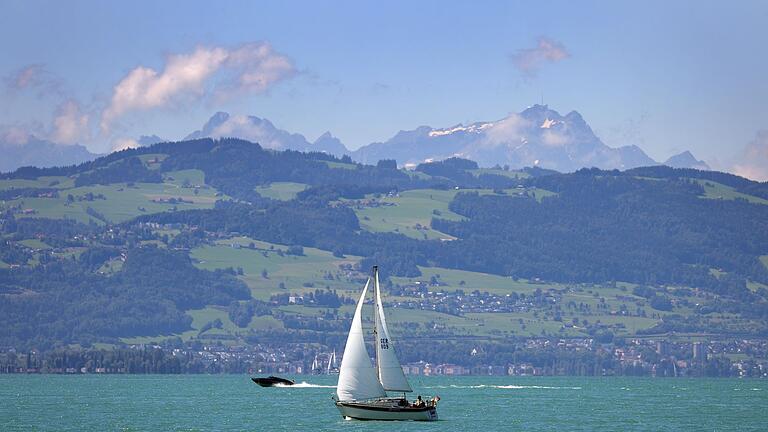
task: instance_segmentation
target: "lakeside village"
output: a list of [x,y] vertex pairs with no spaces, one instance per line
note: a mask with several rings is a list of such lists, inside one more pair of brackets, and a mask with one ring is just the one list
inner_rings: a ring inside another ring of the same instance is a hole
[[[616,337],[624,332],[624,323],[613,320],[600,321],[604,317],[637,317],[659,319],[661,310],[676,308],[696,309],[693,298],[677,296],[665,303],[654,304],[653,300],[667,298],[663,296],[649,296],[639,286],[630,293],[617,295],[613,305],[595,290],[577,285],[567,285],[554,288],[537,279],[529,282],[542,286],[527,294],[515,292],[503,295],[465,288],[464,280],[452,287],[435,274],[427,280],[385,285],[393,308],[437,312],[458,317],[470,314],[525,313],[536,319],[560,324],[561,332],[541,330],[541,335],[525,336],[526,324],[521,320],[514,331],[493,330],[493,337],[485,338],[459,333],[440,322],[406,323],[411,338],[397,342],[407,356],[402,359],[405,374],[425,376],[495,375],[536,376],[568,375],[573,376],[732,377],[768,377],[768,339],[735,334],[708,334],[704,325],[674,334],[668,328],[663,333]],[[342,335],[349,327],[349,315],[337,312],[340,305],[354,305],[353,299],[313,284],[304,284],[304,291],[275,294],[267,301],[252,300],[243,321],[246,325],[254,315],[268,314],[283,325],[284,332],[255,334],[244,337],[216,333],[217,339],[206,338],[206,328],[221,328],[221,323],[209,322],[192,341],[170,338],[164,342],[145,344],[90,345],[76,348],[57,348],[43,351],[18,349],[0,345],[0,373],[113,373],[117,374],[174,373],[312,374],[314,361],[326,362],[333,349],[340,358],[343,351]],[[352,264],[347,263],[326,274],[326,280],[347,281],[351,286],[365,281]],[[273,250],[232,242],[230,247],[256,249],[263,253],[303,255],[301,246]],[[114,242],[135,234],[131,229],[111,228],[101,234],[101,240]],[[299,316],[280,311],[280,307],[293,305],[314,308],[323,313],[313,316]],[[190,230],[177,224],[167,225],[141,222],[136,229],[146,233],[159,230]],[[198,237],[178,235],[174,249],[186,251],[197,245],[190,242]],[[233,233],[204,232],[205,244],[230,239]],[[583,293],[594,297],[594,302],[567,301],[567,294]],[[230,321],[240,324],[239,309],[229,309]],[[39,254],[65,253],[65,249],[30,250]],[[714,301],[714,295],[702,290],[687,290]],[[586,331],[584,336],[568,335],[568,331]],[[242,275],[242,269],[230,269],[224,271]],[[637,302],[637,296],[650,298],[649,302]],[[436,344],[423,344],[424,338],[431,338]],[[72,241],[88,240],[78,234]]]
[[[620,345],[600,343],[590,338],[564,339],[535,338],[515,343],[514,348],[521,361],[498,363],[473,362],[472,359],[483,357],[483,353],[474,347],[467,355],[470,360],[464,365],[423,361],[403,363],[405,374],[416,376],[505,375],[518,376],[558,376],[563,375],[592,376],[709,377],[768,377],[768,341],[744,339],[740,340],[700,342],[673,342],[649,339],[629,339]],[[173,348],[168,346],[140,344],[117,350],[95,350],[57,351],[42,353],[36,351],[18,352],[11,348],[0,348],[0,373],[115,374],[178,373],[228,373],[310,375],[332,373],[330,353],[309,351],[302,344],[276,349],[261,345],[245,346],[204,345],[195,347]]]

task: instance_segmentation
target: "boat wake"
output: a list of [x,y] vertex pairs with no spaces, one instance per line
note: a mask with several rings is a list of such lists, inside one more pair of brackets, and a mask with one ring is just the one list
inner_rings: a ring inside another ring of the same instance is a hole
[[481,384],[479,385],[451,385],[447,386],[443,385],[425,387],[425,388],[436,389],[445,389],[449,388],[464,389],[481,389],[485,388],[496,389],[538,389],[561,390],[582,390],[582,387],[571,387],[551,386],[529,385],[489,385]]
[[332,385],[323,385],[308,383],[305,381],[301,381],[303,382],[293,384],[293,385],[276,384],[274,387],[295,388],[336,388],[336,386]]
[[565,390],[582,390],[582,387],[572,387],[550,386],[540,386],[532,385],[528,386],[508,385],[503,385],[499,386],[495,386],[496,388],[503,389],[542,389]]

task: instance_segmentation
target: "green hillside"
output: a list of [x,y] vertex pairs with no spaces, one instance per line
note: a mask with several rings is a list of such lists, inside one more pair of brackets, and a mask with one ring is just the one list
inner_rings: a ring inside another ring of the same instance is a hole
[[[72,180],[54,185],[57,192],[54,196],[45,192],[33,197],[19,197],[3,201],[3,208],[19,208],[18,217],[61,218],[71,219],[84,223],[120,223],[142,214],[189,209],[212,208],[215,201],[221,197],[215,189],[205,184],[203,172],[198,170],[180,170],[163,173],[163,183],[120,183],[75,187]],[[39,181],[0,180],[0,189],[9,193],[16,189],[49,185],[49,178]]]
[[652,167],[625,172],[584,170],[572,174],[480,168],[472,162],[456,159],[420,165],[413,171],[398,170],[390,162],[371,167],[324,154],[268,151],[242,140],[200,140],[122,151],[76,167],[40,169],[28,168],[0,176],[0,327],[0,345],[47,349],[61,345],[102,346],[175,340],[235,345],[257,341],[274,344],[315,343],[338,345],[346,333],[353,304],[373,264],[380,265],[394,330],[411,338],[496,341],[522,337],[644,337],[664,335],[764,335],[768,330],[768,194],[766,185],[726,174]]

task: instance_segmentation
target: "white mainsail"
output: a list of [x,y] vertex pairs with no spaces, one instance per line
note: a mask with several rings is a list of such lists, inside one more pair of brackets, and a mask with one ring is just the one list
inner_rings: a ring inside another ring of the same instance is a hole
[[370,277],[365,286],[357,305],[346,344],[340,368],[336,394],[339,401],[361,400],[387,396],[386,392],[379,381],[375,370],[371,364],[370,358],[365,345],[362,323],[362,308],[370,282]]
[[336,369],[336,357],[335,350],[334,350],[329,358],[327,366],[326,374],[330,374],[333,369]]
[[407,392],[413,391],[408,382],[395,352],[394,346],[388,330],[382,302],[378,277],[378,271],[374,271],[375,306],[376,312],[376,329],[377,341],[376,341],[378,377],[380,382],[384,389],[388,391]]

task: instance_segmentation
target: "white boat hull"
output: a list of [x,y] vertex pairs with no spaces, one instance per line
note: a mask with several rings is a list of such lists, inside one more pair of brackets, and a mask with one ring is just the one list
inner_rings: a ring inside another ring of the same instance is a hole
[[404,406],[398,405],[396,401],[390,400],[380,400],[382,401],[364,402],[336,402],[336,405],[343,417],[347,419],[368,420],[383,420],[394,421],[398,420],[423,421],[436,421],[438,418],[435,406],[418,407]]

